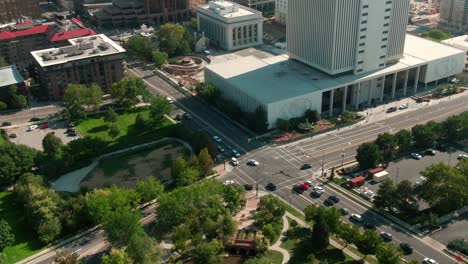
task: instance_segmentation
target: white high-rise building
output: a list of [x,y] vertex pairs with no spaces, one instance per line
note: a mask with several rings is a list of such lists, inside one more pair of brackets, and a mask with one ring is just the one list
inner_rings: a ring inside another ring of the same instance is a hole
[[402,57],[405,43],[405,33],[409,10],[410,0],[295,0],[288,2],[287,41],[287,47],[290,58],[295,59],[329,74],[333,75],[351,72],[358,74],[383,68],[388,64],[396,62]]
[[468,0],[443,0],[440,4],[440,18],[439,27],[444,30],[454,33],[468,33]]
[[287,15],[288,11],[287,10],[288,0],[276,0],[275,5],[275,20],[279,23],[285,25],[287,20]]

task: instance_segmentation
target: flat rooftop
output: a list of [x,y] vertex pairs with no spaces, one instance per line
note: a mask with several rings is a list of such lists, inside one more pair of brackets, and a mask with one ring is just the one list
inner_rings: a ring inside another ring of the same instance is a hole
[[32,51],[31,53],[34,58],[39,64],[40,66],[44,67],[61,64],[73,61],[95,57],[106,56],[125,52],[125,49],[124,49],[112,40],[103,34],[71,39],[69,41],[71,45],[69,46]]
[[218,1],[210,1],[209,4],[199,6],[198,8],[204,10],[212,16],[217,17],[215,16],[226,18],[226,19],[233,18],[248,16],[260,13],[260,12],[249,8],[239,4],[228,1],[222,1],[216,0]]
[[341,87],[354,83],[370,80],[388,74],[425,64],[430,61],[462,53],[464,51],[435,42],[407,34],[404,53],[404,57],[397,63],[378,70],[357,75],[350,74],[338,77],[334,77],[294,60],[289,60],[288,55],[280,55],[276,56],[252,48],[225,55],[214,57],[212,64],[205,67],[220,76],[233,85],[252,97],[261,99],[264,103],[270,103],[301,96],[309,93]]
[[2,87],[16,84],[24,82],[23,78],[21,76],[17,70],[15,66],[11,65],[10,66],[0,67],[0,87]]
[[441,41],[441,43],[443,43],[463,50],[468,50],[468,35],[463,35],[461,36],[460,36],[448,39]]

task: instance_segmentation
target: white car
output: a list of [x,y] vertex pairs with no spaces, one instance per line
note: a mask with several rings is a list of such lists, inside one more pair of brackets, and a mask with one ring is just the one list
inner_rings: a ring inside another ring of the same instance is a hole
[[29,125],[28,131],[31,131],[36,129],[39,127],[36,125],[31,125],[30,127]]
[[232,180],[227,180],[222,183],[227,186],[228,185],[233,185],[236,183]]
[[351,214],[351,219],[354,220],[358,222],[362,222],[362,216],[358,214]]
[[462,154],[458,155],[457,159],[459,159],[463,160],[468,159],[468,155],[466,154]]
[[416,153],[411,153],[411,157],[415,158],[414,159],[418,160],[422,159],[422,156],[420,154]]
[[259,164],[259,162],[253,159],[249,159],[247,162],[248,165],[254,166],[258,166]]
[[239,164],[238,160],[234,157],[231,158],[231,163],[233,166],[237,166]]
[[313,191],[314,191],[318,193],[324,193],[324,189],[323,188],[319,186],[315,186],[313,189]]
[[421,262],[424,264],[438,264],[438,262],[433,259],[427,258],[427,257]]
[[168,102],[172,104],[174,102],[172,98],[170,97],[166,97],[166,99]]
[[212,137],[214,141],[220,143],[218,142],[222,142],[222,139],[219,137],[215,135],[215,136]]
[[310,187],[314,186],[313,185],[312,181],[308,180],[310,181],[305,181],[306,184]]
[[394,239],[393,238],[391,234],[387,232],[381,232],[380,234],[382,238],[386,241],[390,241]]
[[399,109],[401,110],[409,108],[408,107],[408,105],[407,104],[404,104],[400,105]]

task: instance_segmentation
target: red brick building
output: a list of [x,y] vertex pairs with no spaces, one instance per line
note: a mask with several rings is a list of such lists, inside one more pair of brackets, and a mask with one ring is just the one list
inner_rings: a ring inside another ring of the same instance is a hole
[[30,17],[36,19],[41,17],[41,12],[39,6],[39,0],[0,0],[0,23],[7,23],[20,19],[25,16]]
[[104,91],[108,91],[113,83],[122,79],[124,75],[123,62],[123,57],[126,51],[113,41],[103,34],[84,37],[69,40],[70,45],[57,48],[44,49],[31,52],[37,67],[41,86],[45,95],[51,100],[60,100],[63,96],[65,90],[68,84],[81,84],[90,85],[94,83],[98,84]]

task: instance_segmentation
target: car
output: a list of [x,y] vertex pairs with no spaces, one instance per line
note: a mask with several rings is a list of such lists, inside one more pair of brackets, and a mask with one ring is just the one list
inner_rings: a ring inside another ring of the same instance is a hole
[[339,210],[342,215],[348,215],[349,214],[349,210],[346,208],[340,208]]
[[376,230],[376,225],[374,223],[370,222],[367,222],[363,224],[363,227],[367,229],[374,230]]
[[306,184],[310,187],[314,186],[313,185],[312,181],[305,181]]
[[237,166],[239,164],[238,160],[234,157],[231,158],[231,163],[233,166]]
[[233,185],[236,183],[232,180],[227,180],[222,183],[225,185]]
[[300,187],[305,190],[305,191],[309,189],[309,185],[308,184],[304,182],[304,183],[299,184]]
[[443,152],[447,151],[447,145],[446,145],[442,143],[441,144],[437,144],[435,148],[437,150]]
[[40,125],[40,129],[45,129],[49,127],[49,124],[47,123],[43,123],[45,124]]
[[336,195],[332,195],[327,198],[331,200],[335,203],[338,203],[340,200]]
[[67,128],[66,131],[66,133],[76,133],[76,130],[73,128]]
[[400,243],[399,245],[400,247],[406,255],[412,254],[413,252],[413,247],[410,245],[406,243]]
[[218,145],[217,144],[217,148],[219,152],[224,152],[225,150],[222,146]]
[[362,222],[363,220],[361,215],[357,214],[351,214],[351,215],[350,219],[355,221],[358,222]]
[[243,186],[246,191],[254,190],[253,189],[253,185],[251,184],[244,184]]
[[182,115],[178,114],[173,118],[177,121],[181,121],[183,119]]
[[423,159],[422,158],[422,156],[420,154],[416,153],[411,153],[411,157],[417,160]]
[[28,131],[31,131],[36,129],[39,127],[36,125],[31,125],[30,127],[29,125]]
[[322,193],[316,190],[314,190],[310,193],[311,197],[313,197],[317,198],[321,197]]
[[232,149],[231,152],[233,156],[237,158],[238,157],[240,157],[240,153],[238,151],[234,149]]
[[305,163],[307,164],[303,164],[300,169],[302,170],[311,169],[312,168],[311,164]]
[[334,205],[334,201],[328,198],[325,200],[324,201],[324,205],[327,206],[333,206]]
[[437,154],[435,152],[435,150],[431,149],[427,149],[426,151],[425,149],[425,153],[424,151],[425,155],[435,156],[433,155]]
[[69,135],[67,136],[73,137],[77,136],[77,133],[76,132],[72,132],[67,134]]
[[11,138],[17,138],[17,134],[13,134],[15,133],[11,134],[8,136]]
[[258,166],[259,164],[259,162],[253,159],[249,159],[247,162],[248,165],[253,166]]
[[215,136],[212,137],[214,141],[220,143],[218,142],[222,142],[222,139],[219,137],[215,135]]
[[386,112],[389,113],[391,113],[397,111],[397,108],[395,107],[392,107],[388,108]]
[[318,191],[316,192],[324,193],[324,189],[323,188],[319,186],[315,186],[313,189],[313,191]]
[[386,232],[385,233],[384,231],[380,233],[380,236],[386,241],[391,241],[393,240],[393,236],[390,233]]
[[34,117],[30,119],[30,122],[36,122],[41,120],[41,119],[37,117]]
[[300,185],[297,185],[293,186],[293,187],[292,191],[296,193],[301,194],[305,191]]
[[400,110],[407,109],[408,108],[408,104],[403,104],[402,105],[401,104],[399,108]]
[[2,126],[6,127],[4,126],[10,126],[13,124],[11,122],[5,121],[6,122],[2,122]]
[[438,262],[433,259],[429,258],[427,258],[427,257],[423,259],[422,263],[425,264],[438,264]]
[[468,159],[468,155],[466,154],[461,154],[459,155],[458,155],[457,159],[464,160]]
[[66,127],[71,128],[75,127],[75,124],[71,122],[70,122],[66,124]]
[[192,116],[188,113],[184,113],[183,115],[183,119],[184,118],[188,120],[191,120],[192,118]]
[[168,96],[167,98],[166,96],[166,100],[170,103],[172,104],[174,102],[172,98]]
[[269,182],[266,186],[266,189],[270,191],[275,191],[277,189],[276,185],[270,182],[270,184]]

